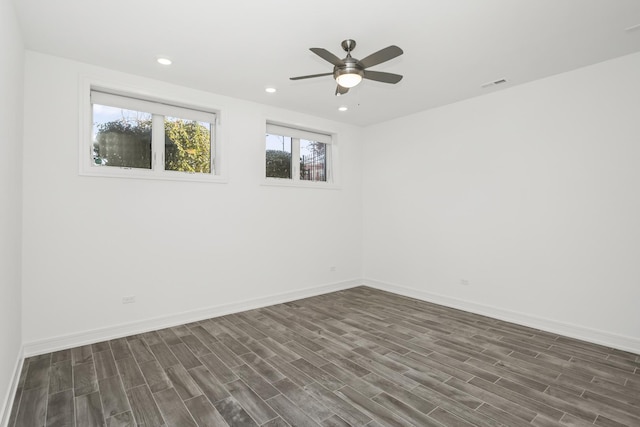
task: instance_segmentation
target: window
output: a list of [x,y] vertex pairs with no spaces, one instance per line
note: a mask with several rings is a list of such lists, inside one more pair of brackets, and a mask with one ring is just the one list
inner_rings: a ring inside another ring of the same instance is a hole
[[216,113],[129,96],[125,96],[94,89],[90,91],[90,107],[91,127],[90,136],[82,149],[81,172],[89,175],[173,179],[210,180],[218,175],[215,138],[216,132]]
[[332,183],[331,157],[332,139],[330,135],[268,123],[266,129],[265,177],[270,181],[297,183],[312,182],[321,183]]

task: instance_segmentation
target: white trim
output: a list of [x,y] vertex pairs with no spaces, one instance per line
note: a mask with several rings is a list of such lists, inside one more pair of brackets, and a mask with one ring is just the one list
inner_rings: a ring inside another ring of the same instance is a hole
[[329,183],[322,181],[305,181],[301,180],[295,181],[290,179],[280,178],[264,178],[260,185],[267,186],[286,187],[311,188],[329,190],[338,190],[342,187],[336,184]]
[[361,280],[350,280],[329,284],[242,301],[200,309],[128,323],[76,333],[25,343],[23,347],[25,357],[30,357],[36,355],[127,336],[184,324],[211,318],[287,302],[360,286]]
[[18,353],[18,354],[13,373],[12,380],[9,382],[6,396],[1,408],[0,409],[0,426],[8,427],[9,417],[10,417],[13,404],[17,390],[24,361],[24,350],[22,347]]
[[363,279],[362,284],[373,288],[440,305],[490,317],[496,319],[505,321],[585,341],[596,344],[634,353],[640,355],[640,339],[589,328],[525,314],[473,302],[431,293],[394,284],[368,279]]

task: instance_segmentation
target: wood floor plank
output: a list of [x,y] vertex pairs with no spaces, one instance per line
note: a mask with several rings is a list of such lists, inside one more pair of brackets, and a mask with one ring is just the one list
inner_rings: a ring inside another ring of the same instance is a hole
[[241,380],[237,380],[224,385],[235,399],[258,424],[262,424],[276,417],[277,415],[256,393]]
[[294,383],[299,386],[304,386],[313,382],[314,382],[314,379],[310,377],[277,355],[265,360],[281,373],[288,379]]
[[223,343],[216,341],[217,342],[208,345],[208,348],[211,349],[212,353],[222,361],[227,367],[232,368],[242,365],[244,362],[240,357],[236,355],[227,347]]
[[277,395],[267,401],[272,408],[287,422],[292,426],[301,427],[316,427],[320,425],[308,416],[299,408],[283,395]]
[[54,364],[64,361],[71,360],[71,350],[69,349],[64,349],[66,350],[61,350],[53,352],[51,356],[52,356],[51,363]]
[[91,361],[73,366],[73,371],[74,393],[76,397],[98,391],[98,386],[94,366],[92,359]]
[[201,341],[194,335],[192,334],[181,337],[182,342],[186,345],[193,354],[198,357],[211,353],[211,350]]
[[336,390],[344,386],[344,383],[339,380],[326,371],[319,368],[310,363],[305,359],[301,359],[291,362],[291,364],[304,373],[326,388],[332,390]]
[[[531,425],[531,423],[527,422],[522,419],[517,417],[512,414],[497,408],[496,408],[488,404],[484,403],[475,410],[479,413],[482,414],[490,419],[494,420],[496,425],[502,424],[511,427],[527,427]],[[534,421],[539,417],[537,415]],[[556,424],[558,422],[552,421]]]
[[243,365],[233,369],[234,371],[240,379],[242,379],[245,383],[250,384],[252,388],[261,398],[265,400],[278,394],[280,392],[250,367],[247,365]]
[[345,421],[337,415],[333,415],[333,416],[325,420],[320,424],[324,427],[350,427],[350,424]]
[[199,427],[219,427],[228,426],[226,421],[209,401],[205,396],[199,396],[185,401],[186,406]]
[[313,383],[304,387],[304,390],[325,406],[353,426],[365,426],[373,419],[363,412],[352,406],[346,401],[340,398],[334,393],[317,383]]
[[189,373],[200,389],[209,400],[210,402],[215,403],[230,396],[228,391],[219,380],[212,375],[210,371],[203,366],[199,366],[189,370]]
[[406,425],[406,421],[394,413],[387,410],[382,406],[372,400],[367,398],[363,395],[349,386],[345,386],[334,393],[344,400],[348,402],[353,406],[376,420],[383,425],[393,427],[400,427]]
[[440,423],[427,415],[419,411],[397,399],[383,392],[373,398],[372,400],[391,411],[396,413],[402,418],[410,423],[420,426],[440,427]]
[[90,345],[83,345],[85,346],[76,347],[71,350],[72,360],[74,365],[79,364],[86,363],[93,360],[93,355],[92,350]]
[[110,417],[130,410],[129,404],[121,380],[119,376],[112,376],[98,381],[98,385],[102,404],[103,412],[105,417]]
[[110,341],[110,345],[113,354],[116,361],[126,358],[133,357],[133,354],[130,349],[126,338],[121,338],[119,339],[115,339]]
[[291,425],[285,421],[280,417],[278,417],[262,425],[261,427],[291,427]]
[[50,356],[49,358],[44,358],[37,360],[30,361],[28,368],[27,374],[23,388],[24,390],[28,390],[38,388],[48,387],[49,379],[49,372],[51,368]]
[[41,388],[34,388],[27,390],[23,390],[20,404],[15,423],[16,426],[26,426],[41,427],[45,425],[45,420],[48,398],[47,400],[48,395],[46,386]]
[[267,338],[260,341],[261,344],[272,351],[284,360],[288,362],[295,360],[301,357],[284,345],[275,340],[271,337],[267,337]]
[[171,350],[179,361],[186,369],[190,369],[200,365],[202,365],[202,363],[189,349],[183,342],[179,344],[171,345],[169,346]]
[[155,357],[147,344],[144,340],[140,338],[135,338],[137,339],[128,340],[128,344],[131,351],[134,357],[139,364],[146,362],[155,360]]
[[135,420],[132,411],[128,411],[123,413],[115,415],[111,417],[106,418],[106,427],[136,427]]
[[436,408],[432,413],[432,417],[444,425],[448,427],[475,427],[474,425],[461,419],[441,408]]
[[109,347],[106,351],[94,352],[94,361],[96,372],[96,376],[98,380],[108,378],[118,374],[114,358]]
[[156,360],[153,360],[139,364],[140,369],[152,393],[154,393],[163,390],[172,386],[172,385],[164,370]]
[[212,353],[212,354],[203,355],[200,359],[206,368],[211,372],[223,383],[234,381],[238,378],[236,374],[216,355]]
[[369,398],[373,397],[381,392],[377,387],[363,380],[359,377],[331,363],[321,366],[321,369],[336,378],[344,384],[348,385],[355,390]]
[[290,380],[286,378],[274,384],[274,385],[278,390],[305,413],[314,420],[319,423],[335,414],[331,410],[317,400],[310,394],[302,388],[297,386]]
[[248,353],[241,356],[242,359],[253,369],[261,375],[271,383],[274,383],[281,380],[285,378],[285,375],[266,362],[261,358],[254,353]]
[[127,389],[145,384],[145,380],[140,369],[138,364],[133,357],[116,360],[116,364],[125,389]]
[[[372,373],[364,377],[366,381],[376,386],[394,398],[399,400],[411,406],[422,413],[427,414],[431,412],[437,405],[430,401],[419,397],[411,391],[404,388],[383,377],[381,377],[373,373]],[[479,402],[471,409],[474,409],[481,404]]]
[[73,387],[72,364],[71,358],[52,364],[49,374],[49,394],[54,394],[62,391],[72,389]]
[[186,407],[173,387],[154,393],[154,397],[166,423],[167,427],[198,427]]
[[75,411],[76,425],[86,427],[102,427],[104,424],[104,420],[99,393],[98,391],[82,395],[75,398]]
[[110,350],[110,345],[108,341],[103,341],[97,343],[91,344],[91,351],[94,353]]
[[258,425],[232,396],[216,402],[214,406],[229,426],[257,427]]
[[167,345],[171,345],[178,344],[182,342],[180,338],[176,335],[174,331],[169,328],[165,329],[162,329],[157,331],[158,334]]
[[152,394],[147,385],[142,386],[135,387],[126,391],[129,402],[131,406],[134,417],[138,426],[152,427],[153,426],[164,426],[164,420],[156,404]]
[[142,339],[146,342],[149,347],[159,344],[163,343],[163,341],[160,335],[155,331],[150,331],[142,334]]
[[162,342],[149,346],[150,349],[162,367],[166,369],[179,363],[178,359],[174,355],[169,348],[166,343]]
[[187,371],[184,366],[177,364],[164,370],[165,371],[170,382],[182,400],[186,400],[201,395],[202,393],[200,389],[191,376]]

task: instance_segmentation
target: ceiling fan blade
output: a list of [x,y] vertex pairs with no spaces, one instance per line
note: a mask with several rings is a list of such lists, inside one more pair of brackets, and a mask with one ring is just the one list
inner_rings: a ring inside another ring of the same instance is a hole
[[402,80],[403,76],[401,75],[390,73],[365,70],[363,78],[367,79],[387,83],[395,84]]
[[327,73],[324,73],[311,75],[299,76],[295,77],[291,77],[290,80],[298,80],[312,78],[327,76],[332,75],[334,74],[331,72]]
[[340,66],[344,65],[344,61],[325,49],[321,48],[310,48],[310,50],[322,58],[329,62],[335,66]]
[[397,46],[392,45],[378,51],[370,55],[359,61],[360,65],[364,68],[368,68],[387,61],[392,59],[403,54],[403,50]]
[[336,90],[335,94],[336,96],[340,96],[345,94],[348,93],[349,89],[350,88],[346,88],[339,85],[338,84]]

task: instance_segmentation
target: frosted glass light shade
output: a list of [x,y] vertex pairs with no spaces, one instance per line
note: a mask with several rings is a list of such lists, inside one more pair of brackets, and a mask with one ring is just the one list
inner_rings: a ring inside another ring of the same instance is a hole
[[362,80],[362,76],[360,74],[352,73],[342,74],[337,77],[336,80],[339,85],[345,88],[350,88],[354,87],[359,84]]

